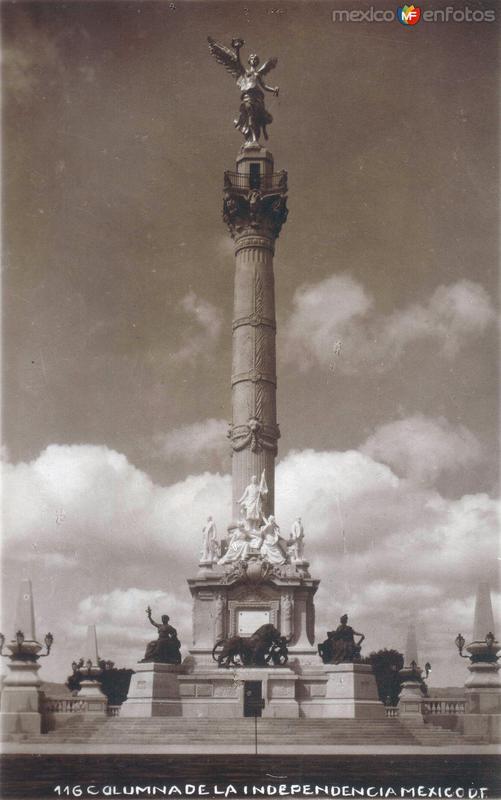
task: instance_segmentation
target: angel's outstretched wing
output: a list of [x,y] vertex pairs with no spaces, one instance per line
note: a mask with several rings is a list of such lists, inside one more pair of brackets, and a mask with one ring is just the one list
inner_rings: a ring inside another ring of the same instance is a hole
[[209,47],[211,53],[219,63],[223,64],[228,72],[234,77],[238,79],[243,74],[244,70],[239,58],[238,53],[215,41],[212,37],[208,37]]
[[278,58],[272,57],[262,64],[257,71],[261,76],[265,75],[273,69],[275,68],[278,62]]

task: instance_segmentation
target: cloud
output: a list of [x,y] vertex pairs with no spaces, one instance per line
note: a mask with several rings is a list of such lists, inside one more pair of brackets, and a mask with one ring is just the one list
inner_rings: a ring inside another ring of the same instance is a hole
[[67,624],[68,634],[84,642],[88,625],[96,625],[99,648],[104,657],[108,658],[107,653],[112,647],[115,651],[129,645],[136,646],[139,653],[145,641],[156,636],[147,619],[145,611],[147,607],[151,606],[153,619],[158,622],[163,614],[168,614],[176,625],[181,640],[188,641],[191,628],[190,616],[191,604],[187,598],[181,598],[174,593],[158,589],[140,589],[132,587],[127,589],[115,589],[107,593],[86,596],[79,602],[75,621]]
[[178,363],[192,360],[212,353],[219,339],[222,326],[222,316],[221,311],[208,301],[200,297],[195,292],[191,291],[180,300],[180,306],[191,323],[183,334],[184,345],[172,354],[172,359]]
[[[28,553],[40,630],[51,629],[58,642],[50,668],[65,675],[72,660],[80,656],[87,623],[96,623],[104,657],[132,667],[150,636],[143,609],[150,603],[156,615],[169,613],[182,638],[184,654],[190,643],[191,605],[186,578],[197,574],[202,527],[208,513],[213,513],[221,537],[231,516],[229,476],[207,473],[192,476],[168,486],[159,486],[120,454],[101,445],[51,445],[32,462],[6,465],[4,483],[5,504],[4,543],[6,622],[13,611],[17,583]],[[320,452],[310,450],[289,453],[276,467],[277,517],[285,537],[296,515],[302,515],[306,534],[305,552],[313,575],[322,579],[317,596],[317,641],[347,611],[357,629],[367,633],[366,652],[383,646],[403,648],[408,621],[419,619],[420,645],[435,665],[434,683],[462,682],[460,664],[455,666],[451,641],[461,628],[467,636],[472,626],[472,600],[479,578],[496,581],[498,548],[498,505],[486,494],[466,495],[453,501],[420,482],[421,468],[415,453],[391,454],[409,474],[397,475],[367,444],[366,451]],[[434,421],[447,439],[456,443],[455,430],[443,421]],[[384,441],[380,428],[368,441]],[[449,464],[449,450],[440,463]]]
[[229,445],[227,436],[228,424],[225,420],[211,418],[206,420],[177,428],[165,434],[158,434],[155,439],[159,455],[168,459],[181,459],[185,461],[196,461],[200,463],[199,459],[204,456],[215,456],[220,462],[229,454]]
[[347,273],[334,275],[316,284],[306,284],[296,290],[293,300],[293,309],[285,326],[286,358],[299,364],[302,369],[309,369],[315,362],[326,368],[337,369],[348,374],[357,372],[361,367],[383,372],[393,367],[409,346],[415,343],[426,341],[435,343],[435,352],[446,358],[451,358],[471,339],[479,336],[497,319],[490,297],[480,284],[465,279],[448,286],[439,286],[426,303],[409,305],[388,315],[378,313],[374,306],[374,298]]
[[[135,580],[139,575],[144,583],[148,580],[147,568],[150,560],[170,558],[183,562],[186,567],[196,561],[202,527],[209,508],[222,530],[230,515],[230,477],[209,473],[193,476],[167,487],[155,485],[147,475],[130,464],[125,456],[105,447],[86,445],[51,445],[29,464],[7,465],[4,469],[4,547],[14,560],[37,559],[62,559],[76,561],[85,576],[99,575],[114,580],[121,572]],[[101,562],[97,571],[95,563],[97,553]],[[158,568],[159,579],[164,573]]]
[[42,85],[49,86],[61,75],[63,67],[56,37],[50,36],[41,28],[35,27],[28,12],[17,17],[16,32],[17,40],[23,43],[21,48],[14,41],[6,43],[2,50],[2,63],[5,89],[9,98],[13,98],[18,102],[25,102],[31,98],[36,90]]
[[428,483],[433,482],[442,472],[452,472],[476,465],[481,460],[482,450],[479,442],[473,433],[461,424],[454,426],[443,417],[435,418],[417,415],[381,425],[366,441],[360,448],[362,452],[391,467],[397,474],[409,477],[414,480]]

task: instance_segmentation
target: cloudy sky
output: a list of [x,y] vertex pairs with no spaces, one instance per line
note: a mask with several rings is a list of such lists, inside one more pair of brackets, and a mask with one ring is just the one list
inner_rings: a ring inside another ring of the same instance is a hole
[[276,513],[285,533],[297,513],[304,518],[312,574],[321,578],[317,607],[317,640],[347,611],[367,637],[366,650],[403,646],[409,621],[416,620],[421,658],[433,662],[432,685],[463,684],[466,667],[455,655],[453,640],[458,631],[470,635],[475,584],[486,577],[495,589],[498,570],[497,529],[497,151],[496,29],[494,24],[332,23],[331,8],[354,7],[342,3],[176,2],[3,3],[4,69],[4,467],[3,631],[10,636],[19,577],[33,578],[39,636],[51,629],[57,640],[42,672],[47,679],[62,679],[81,652],[86,624],[97,623],[103,656],[133,667],[150,635],[143,610],[149,602],[157,616],[168,611],[188,651],[191,605],[185,579],[196,571],[202,524],[210,512],[222,533],[230,517],[230,464],[225,433],[231,415],[229,390],[233,277],[232,246],[221,219],[222,173],[233,166],[240,139],[232,124],[239,96],[230,76],[208,55],[207,34],[228,43],[237,34],[263,58],[276,55],[280,96],[266,101],[274,117],[269,140],[277,169],[288,169],[290,216],[278,243],[275,263],[278,329],[278,412],[282,435],[277,472]]

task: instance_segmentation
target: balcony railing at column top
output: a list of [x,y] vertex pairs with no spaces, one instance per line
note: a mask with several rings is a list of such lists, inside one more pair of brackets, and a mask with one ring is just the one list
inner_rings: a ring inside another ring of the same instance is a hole
[[261,191],[269,192],[274,191],[287,191],[287,171],[282,171],[277,173],[256,175],[252,174],[246,174],[227,171],[224,174],[225,188],[232,188],[249,190],[255,189]]

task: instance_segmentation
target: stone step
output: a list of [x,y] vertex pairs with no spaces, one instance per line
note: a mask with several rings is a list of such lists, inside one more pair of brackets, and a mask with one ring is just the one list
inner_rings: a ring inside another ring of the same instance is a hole
[[[58,729],[30,739],[34,742],[55,744],[62,743],[102,745],[111,744],[133,745],[146,743],[151,745],[204,746],[210,741],[217,742],[223,746],[237,743],[250,747],[254,741],[254,722],[253,718],[223,719],[158,717],[154,718],[113,718],[105,717],[90,719],[76,716],[69,719]],[[465,739],[459,733],[428,725],[404,724],[397,718],[372,721],[348,719],[301,719],[258,718],[258,741],[263,745],[276,745],[277,741],[285,745],[299,747],[306,742],[310,745],[365,745],[369,744],[394,745],[440,746],[465,743]]]
[[[237,740],[241,744],[253,743],[254,731],[243,732],[237,735],[223,731],[209,736],[193,732],[173,732],[167,730],[163,733],[153,732],[139,726],[136,731],[124,733],[113,729],[74,732],[56,731],[46,735],[34,738],[33,741],[52,742],[105,744],[109,743],[132,744],[140,743],[189,745],[204,744],[211,740],[224,745],[233,743]],[[280,743],[298,746],[306,741],[312,745],[340,745],[378,743],[383,744],[417,744],[435,746],[462,742],[462,736],[446,731],[416,736],[404,729],[383,732],[367,727],[356,731],[329,731],[328,734],[317,731],[305,736],[304,731],[291,729],[280,737]],[[276,744],[277,739],[276,735],[258,730],[258,739],[263,744]]]
[[[232,726],[225,727],[221,722],[209,729],[188,727],[184,728],[167,725],[158,726],[138,725],[131,727],[107,726],[95,727],[81,726],[63,727],[57,730],[66,734],[89,735],[99,732],[108,735],[126,735],[138,733],[156,735],[182,735],[201,736],[208,735],[215,736],[221,734],[228,736],[235,735],[243,735],[247,732],[254,733],[254,725],[236,728]],[[299,725],[290,726],[279,729],[270,728],[264,725],[258,724],[257,728],[261,734],[286,736],[298,731],[303,735],[328,735],[332,733],[346,735],[362,733],[370,733],[380,735],[402,733],[399,727],[384,728],[377,726],[364,725],[359,727],[351,727],[337,726],[330,728],[305,728]]]
[[[190,725],[211,728],[215,722],[223,721],[228,724],[239,726],[253,724],[254,718],[250,717],[242,718],[220,717],[208,719],[192,717],[188,718],[169,716],[145,717],[107,717],[103,716],[95,719],[75,718],[68,720],[65,724],[96,724],[100,725],[105,724],[123,725],[147,722],[153,725],[166,723],[186,726]],[[278,727],[287,727],[292,721],[305,727],[328,727],[333,724],[349,726],[358,726],[362,724],[367,724],[373,726],[384,726],[401,724],[398,718],[387,720],[374,720],[331,718],[308,719],[304,718],[280,718],[258,717],[258,723]]]
[[[254,718],[234,719],[184,719],[180,717],[129,717],[122,719],[118,717],[104,717],[100,719],[90,720],[73,718],[64,723],[65,728],[74,727],[101,727],[106,725],[121,729],[140,726],[177,728],[182,729],[203,729],[214,730],[214,725],[221,724],[227,729],[231,727],[237,730],[254,725]],[[280,729],[287,730],[292,722],[295,727],[299,726],[304,729],[311,728],[315,729],[336,727],[341,728],[359,728],[364,725],[370,728],[400,726],[399,719],[387,720],[324,719],[280,719],[264,717],[259,717],[257,723],[270,729]]]
[[[49,740],[69,741],[74,739],[97,740],[104,740],[137,741],[141,740],[154,741],[179,741],[188,742],[213,740],[230,742],[243,740],[247,738],[254,738],[254,734],[247,734],[243,736],[223,736],[211,737],[171,735],[153,736],[139,732],[131,735],[117,737],[112,735],[94,734],[88,736],[82,735],[58,735],[49,737],[42,735],[43,740]],[[409,735],[397,734],[380,736],[373,732],[362,732],[348,736],[342,734],[326,736],[311,736],[305,737],[299,733],[280,738],[281,742],[301,740],[314,742],[319,741],[328,742],[326,741],[341,740],[346,741],[362,739],[392,740],[406,740],[410,741],[416,738]],[[278,738],[261,734],[258,730],[258,737],[264,741],[276,742]]]

